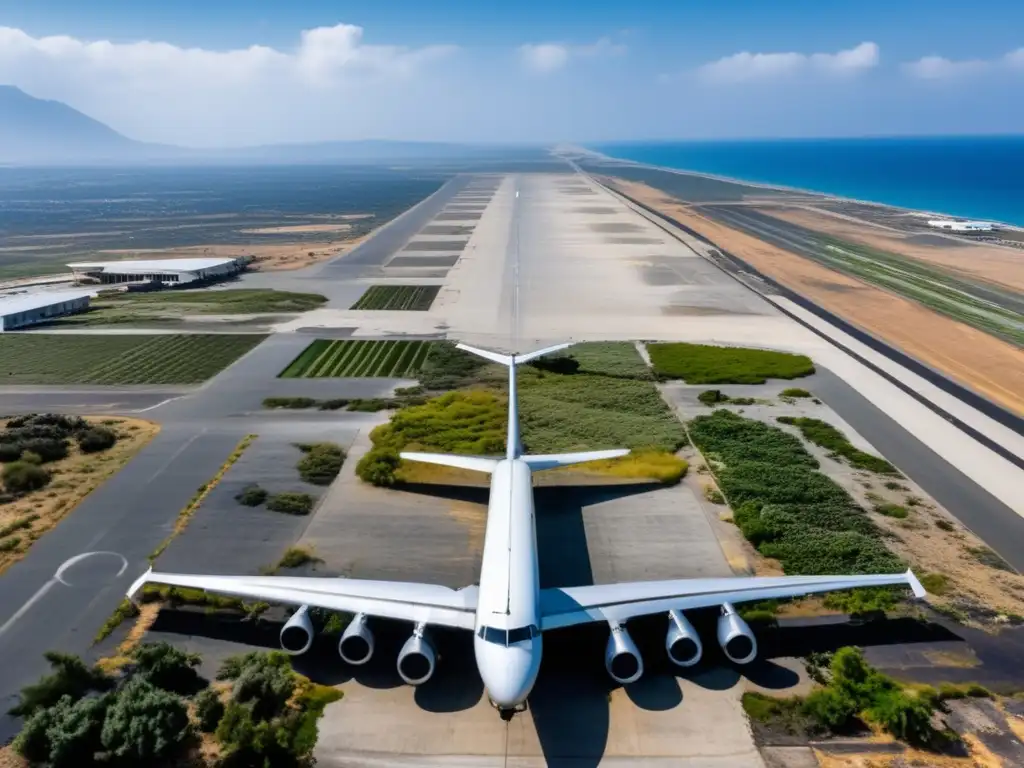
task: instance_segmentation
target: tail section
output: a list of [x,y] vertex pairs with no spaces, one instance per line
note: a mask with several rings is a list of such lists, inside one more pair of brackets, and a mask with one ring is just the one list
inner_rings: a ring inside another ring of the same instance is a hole
[[[520,355],[507,355],[459,343],[458,348],[509,368],[509,405],[506,459],[521,459],[534,471],[549,469],[592,461],[621,457],[630,453],[630,449],[619,449],[547,455],[523,456],[520,438],[516,376],[516,366],[570,347],[573,343],[563,343]],[[404,459],[490,473],[499,460],[493,458],[413,452],[403,452],[399,455]]]

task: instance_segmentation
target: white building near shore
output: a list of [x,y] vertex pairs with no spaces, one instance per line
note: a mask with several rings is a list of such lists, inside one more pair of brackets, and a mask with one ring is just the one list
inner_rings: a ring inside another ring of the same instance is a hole
[[165,285],[178,285],[196,281],[228,277],[242,271],[249,261],[248,257],[232,258],[201,258],[146,260],[127,260],[104,262],[88,262],[68,264],[77,280],[93,280],[105,284],[115,284],[160,282]]
[[995,229],[995,225],[990,222],[976,221],[958,221],[941,219],[939,220],[928,220],[927,224],[932,227],[957,232],[976,232],[991,231]]
[[0,296],[0,333],[15,330],[37,324],[59,317],[88,310],[91,293],[86,291],[51,291]]

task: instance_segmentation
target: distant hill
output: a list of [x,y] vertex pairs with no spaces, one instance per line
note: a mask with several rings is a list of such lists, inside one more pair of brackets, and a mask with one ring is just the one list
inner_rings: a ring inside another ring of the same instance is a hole
[[68,159],[113,159],[129,154],[135,154],[147,146],[131,140],[103,124],[61,102],[37,99],[12,86],[0,86],[0,160],[8,162],[29,162]]

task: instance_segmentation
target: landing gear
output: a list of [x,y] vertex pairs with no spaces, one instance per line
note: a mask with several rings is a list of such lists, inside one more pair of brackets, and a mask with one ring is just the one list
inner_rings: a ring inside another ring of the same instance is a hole
[[514,707],[503,707],[498,705],[491,701],[491,706],[495,708],[503,721],[508,722],[512,720],[515,714],[527,711],[527,706],[525,702]]

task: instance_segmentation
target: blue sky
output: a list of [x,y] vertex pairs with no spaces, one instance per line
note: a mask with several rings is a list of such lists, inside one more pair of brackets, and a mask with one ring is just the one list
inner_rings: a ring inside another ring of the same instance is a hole
[[199,145],[220,145],[378,137],[394,139],[531,141],[942,133],[1006,133],[1024,130],[1024,3],[986,0],[969,4],[919,0],[838,2],[827,0],[693,0],[616,2],[557,0],[493,3],[463,0],[303,0],[297,3],[266,0],[89,0],[0,0],[0,79],[40,97],[60,99],[139,139]]

